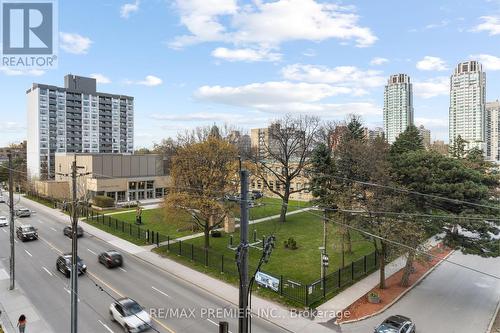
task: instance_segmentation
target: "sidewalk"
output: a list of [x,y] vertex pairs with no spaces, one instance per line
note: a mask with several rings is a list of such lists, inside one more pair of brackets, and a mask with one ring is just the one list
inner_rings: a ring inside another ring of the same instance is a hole
[[[325,311],[342,311],[354,302],[366,294],[378,285],[380,280],[379,270],[376,271],[344,290],[328,301],[319,306],[316,310]],[[386,279],[393,275],[404,267],[406,262],[406,256],[401,256],[386,265],[385,272]],[[434,246],[438,243],[435,236],[426,241],[426,246]]]
[[4,267],[1,261],[0,263],[0,311],[2,312],[0,316],[0,321],[5,333],[13,333],[17,332],[17,321],[20,315],[23,314],[27,317],[27,332],[48,333],[55,333],[41,316],[29,300],[25,295],[22,290],[17,287],[13,290],[9,290],[10,283],[8,271]]

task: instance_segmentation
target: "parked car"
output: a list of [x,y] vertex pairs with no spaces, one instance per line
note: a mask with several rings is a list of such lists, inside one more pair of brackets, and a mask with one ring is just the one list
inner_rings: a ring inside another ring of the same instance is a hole
[[252,190],[251,192],[251,196],[254,200],[259,199],[263,197],[263,193],[261,191],[257,190]]
[[6,202],[4,197],[2,196],[0,196],[0,203],[5,203]]
[[415,333],[416,327],[414,323],[412,322],[410,318],[400,315],[389,316],[383,323],[376,327],[374,333]]
[[17,210],[16,208],[15,215],[18,217],[30,217],[31,215],[31,211],[27,208],[18,208]]
[[3,216],[0,216],[0,227],[10,226],[9,225],[9,223],[7,217]]
[[118,252],[114,250],[108,250],[108,251],[100,253],[98,257],[98,262],[106,266],[107,268],[120,267],[123,265],[123,260],[122,255]]
[[[61,255],[57,258],[56,265],[56,269],[62,273],[68,278],[70,277],[71,273],[72,265],[71,263],[72,255],[69,253]],[[77,257],[78,276],[79,275],[83,274],[86,272],[87,266],[84,264],[83,260],[79,257]]]
[[37,229],[31,225],[20,225],[16,230],[16,234],[19,239],[24,242],[24,241],[29,240],[37,240],[38,236]]
[[123,327],[125,332],[134,333],[141,332],[150,328],[151,326],[151,318],[149,314],[134,300],[130,298],[125,297],[117,300],[117,301],[111,304],[109,312],[111,321],[116,321]]
[[[64,235],[70,238],[72,238],[72,226],[66,226],[65,228],[64,226],[63,233]],[[76,229],[77,234],[77,238],[82,237],[84,233],[83,230],[83,228],[79,226],[77,226],[77,231]]]

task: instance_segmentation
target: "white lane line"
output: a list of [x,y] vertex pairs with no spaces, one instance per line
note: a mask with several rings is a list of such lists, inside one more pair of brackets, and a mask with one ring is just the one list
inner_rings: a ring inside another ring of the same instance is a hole
[[6,233],[8,232],[4,229],[1,230]]
[[171,298],[169,295],[162,291],[158,289],[153,286],[152,285],[152,289],[162,294],[167,297]]
[[91,253],[95,255],[97,255],[97,253],[96,253],[91,250],[87,248],[87,250]]
[[[68,289],[64,287],[64,289],[65,289],[67,293],[71,295],[71,293],[70,289]],[[77,301],[80,302],[80,301],[79,297]]]
[[14,241],[15,243],[19,243],[18,242],[15,238]]
[[128,272],[126,270],[121,267],[119,267],[120,270],[124,272]]
[[108,332],[114,333],[114,331],[113,331],[104,323],[100,320],[97,321],[102,325],[102,326],[106,328]]
[[23,250],[31,257],[33,257],[31,253],[25,249]]
[[49,228],[55,232],[57,232],[57,230],[55,228],[51,227]]
[[220,325],[210,319],[207,318],[207,322],[208,321],[213,324],[217,326],[218,326]]
[[53,276],[53,275],[46,267],[42,266],[42,267],[47,273],[48,274],[51,276]]

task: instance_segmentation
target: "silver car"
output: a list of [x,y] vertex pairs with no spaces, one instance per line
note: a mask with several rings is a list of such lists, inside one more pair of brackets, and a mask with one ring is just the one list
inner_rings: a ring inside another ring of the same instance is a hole
[[0,216],[0,227],[4,227],[9,226],[9,222],[7,218],[4,216]]

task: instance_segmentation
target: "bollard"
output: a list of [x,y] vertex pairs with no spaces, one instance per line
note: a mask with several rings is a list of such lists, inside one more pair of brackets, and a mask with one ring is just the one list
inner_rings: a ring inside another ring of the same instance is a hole
[[219,322],[219,333],[228,333],[229,331],[229,326],[228,322]]

